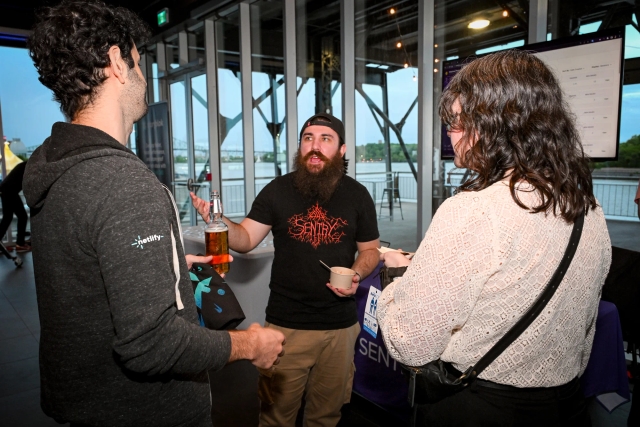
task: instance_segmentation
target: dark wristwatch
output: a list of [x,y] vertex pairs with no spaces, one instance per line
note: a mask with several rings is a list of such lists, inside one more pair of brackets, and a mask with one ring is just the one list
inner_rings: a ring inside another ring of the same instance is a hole
[[407,269],[407,265],[403,267],[389,267],[387,268],[388,272],[388,277],[392,280],[395,278],[403,276]]
[[392,282],[395,278],[400,277],[406,272],[407,266],[403,267],[384,267],[380,270],[381,282],[381,286],[383,290],[386,286]]

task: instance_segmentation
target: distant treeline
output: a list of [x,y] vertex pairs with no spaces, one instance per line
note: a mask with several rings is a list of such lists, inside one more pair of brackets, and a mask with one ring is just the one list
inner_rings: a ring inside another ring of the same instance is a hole
[[[385,159],[387,155],[386,145],[383,143],[369,143],[365,145],[356,146],[356,157],[357,161],[380,161]],[[405,162],[406,158],[400,145],[401,144],[390,144],[391,150],[391,162]],[[412,161],[417,163],[417,144],[405,144]]]
[[635,168],[640,168],[640,135],[635,135],[625,142],[619,145],[618,161],[598,162],[594,164],[596,169],[608,167]]

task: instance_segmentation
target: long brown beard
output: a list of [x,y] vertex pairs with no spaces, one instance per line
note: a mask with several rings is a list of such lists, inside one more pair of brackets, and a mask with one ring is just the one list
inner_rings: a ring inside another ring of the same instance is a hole
[[[306,199],[315,199],[322,204],[328,201],[331,197],[341,179],[344,175],[344,162],[342,157],[339,152],[330,160],[320,152],[314,151],[307,153],[303,159],[299,149],[295,155],[294,186]],[[320,171],[314,172],[308,170],[307,163],[309,159],[313,155],[317,156],[324,162],[324,166]]]

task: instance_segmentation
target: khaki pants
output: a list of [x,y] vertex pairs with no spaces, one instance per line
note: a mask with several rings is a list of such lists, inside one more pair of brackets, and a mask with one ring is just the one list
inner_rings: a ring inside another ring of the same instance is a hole
[[294,426],[303,395],[305,399],[304,427],[334,427],[340,419],[340,410],[342,405],[350,401],[354,370],[354,355],[355,343],[360,330],[358,322],[349,328],[334,330],[297,330],[280,327],[266,322],[265,326],[281,331],[286,336],[285,353],[278,365],[269,370],[259,369],[259,395],[261,402],[260,427],[283,427]]

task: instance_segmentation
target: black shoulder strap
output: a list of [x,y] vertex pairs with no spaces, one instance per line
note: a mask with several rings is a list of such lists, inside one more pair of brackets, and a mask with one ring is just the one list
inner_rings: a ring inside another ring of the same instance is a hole
[[529,327],[545,307],[554,294],[565,275],[570,265],[579,243],[584,223],[584,212],[574,222],[572,232],[564,255],[558,267],[550,281],[534,303],[513,327],[471,368],[465,374],[472,378],[477,376]]

